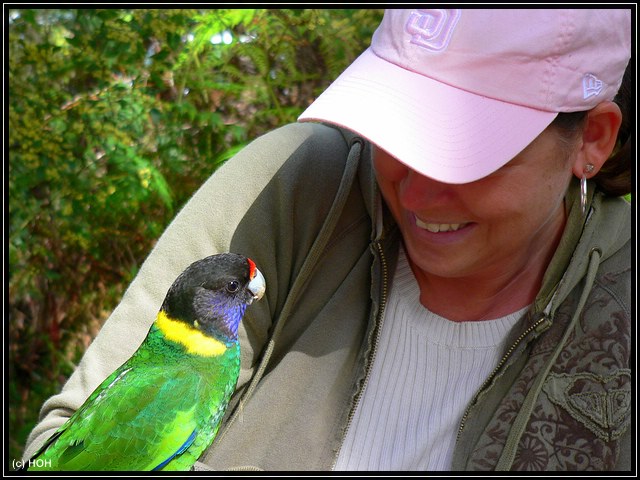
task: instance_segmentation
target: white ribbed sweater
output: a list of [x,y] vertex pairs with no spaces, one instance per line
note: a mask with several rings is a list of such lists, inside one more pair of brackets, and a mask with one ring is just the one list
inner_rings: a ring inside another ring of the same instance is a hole
[[402,248],[388,299],[378,348],[369,379],[339,454],[335,470],[422,470],[433,471],[450,469],[457,431],[465,409],[476,392],[495,367],[504,352],[506,336],[523,315],[527,308],[499,319],[473,322],[452,322],[429,311],[419,303],[419,288]]

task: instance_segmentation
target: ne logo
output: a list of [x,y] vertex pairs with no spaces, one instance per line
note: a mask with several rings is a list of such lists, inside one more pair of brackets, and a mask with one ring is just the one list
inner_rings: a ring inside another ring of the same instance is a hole
[[604,86],[603,82],[594,75],[589,73],[583,77],[583,98],[586,99],[590,97],[599,95],[602,90]]

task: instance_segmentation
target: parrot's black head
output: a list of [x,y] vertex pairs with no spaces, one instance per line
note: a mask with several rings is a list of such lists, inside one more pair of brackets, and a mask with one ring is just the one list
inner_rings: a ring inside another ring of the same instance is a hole
[[264,278],[253,261],[241,255],[230,253],[224,253],[210,256],[192,263],[174,282],[167,294],[161,308],[170,318],[183,322],[209,336],[228,343],[237,340],[237,329],[248,305],[262,297],[266,288]]

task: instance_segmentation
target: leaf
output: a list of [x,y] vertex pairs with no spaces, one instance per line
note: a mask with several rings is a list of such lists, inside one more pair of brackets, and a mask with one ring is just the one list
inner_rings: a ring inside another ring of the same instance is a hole
[[177,50],[181,45],[182,40],[181,35],[175,32],[166,32],[166,40],[167,44],[171,50]]
[[150,109],[149,114],[153,122],[156,124],[160,123],[160,122],[162,118],[162,112],[156,108],[155,107]]
[[217,166],[223,163],[227,160],[231,158],[238,153],[244,148],[246,147],[246,144],[238,144],[228,149],[221,154],[216,157],[213,162],[213,165]]
[[171,209],[173,208],[173,200],[170,187],[164,176],[156,169],[152,167],[151,170],[152,178],[154,189],[168,208]]

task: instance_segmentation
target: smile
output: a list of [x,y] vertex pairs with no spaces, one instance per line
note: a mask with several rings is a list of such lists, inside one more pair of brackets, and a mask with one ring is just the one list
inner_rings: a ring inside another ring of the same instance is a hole
[[433,223],[428,223],[423,221],[416,217],[416,225],[421,228],[433,233],[446,232],[453,232],[465,227],[468,223],[441,224]]

